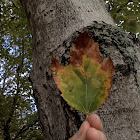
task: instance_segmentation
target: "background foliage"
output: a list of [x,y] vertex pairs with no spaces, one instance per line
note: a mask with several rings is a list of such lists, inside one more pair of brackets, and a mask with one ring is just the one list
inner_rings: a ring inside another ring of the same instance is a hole
[[0,3],[1,8],[0,11],[0,47],[0,103],[0,140],[16,140],[21,139],[28,140],[39,139],[39,140],[43,139],[42,133],[39,124],[38,120],[36,107],[34,103],[32,87],[28,79],[30,70],[32,65],[32,53],[31,40],[32,38],[30,34],[29,26],[27,22],[26,17],[24,13],[18,0],[10,1],[12,0],[2,0]]
[[108,9],[110,12],[113,18],[119,27],[128,32],[130,32],[138,35],[140,31],[140,0],[107,0],[106,2],[108,5]]
[[[36,107],[34,103],[32,87],[28,79],[30,70],[32,66],[32,50],[31,43],[32,37],[30,34],[29,26],[25,15],[21,7],[19,0],[1,0],[0,3],[0,140],[22,140],[20,139],[29,140],[33,139],[38,140],[43,139],[37,116]],[[109,10],[112,16],[119,27],[128,32],[137,33],[137,36],[140,31],[140,4],[139,0],[105,0]]]

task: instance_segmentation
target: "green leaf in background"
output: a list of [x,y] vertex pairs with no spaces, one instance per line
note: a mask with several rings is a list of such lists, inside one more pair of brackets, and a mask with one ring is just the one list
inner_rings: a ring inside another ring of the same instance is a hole
[[132,0],[134,1],[126,0],[107,0],[109,1],[105,1],[109,4],[110,8],[110,12],[114,20],[117,24],[120,27],[124,30],[128,32],[135,33],[133,34],[140,33],[140,1],[138,0]]
[[39,139],[40,140],[44,139],[39,124],[38,120],[37,111],[34,101],[32,87],[30,81],[28,80],[31,67],[32,67],[32,50],[31,41],[32,37],[31,36],[29,27],[26,16],[22,8],[21,4],[19,0],[0,0],[0,140],[8,139],[15,140],[22,140],[20,139],[28,140],[32,139],[33,140]]

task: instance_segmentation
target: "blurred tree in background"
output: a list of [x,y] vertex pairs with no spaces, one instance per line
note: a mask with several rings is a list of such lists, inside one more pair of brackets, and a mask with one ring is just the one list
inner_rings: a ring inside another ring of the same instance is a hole
[[[32,37],[30,34],[29,26],[25,15],[21,7],[19,0],[1,0],[0,3],[0,140],[23,140],[21,139],[28,140],[39,140],[44,139],[40,128],[38,119],[37,114],[37,110],[34,101],[33,97],[33,93],[31,85],[29,81],[29,73],[32,66],[32,48],[31,41]],[[119,27],[128,32],[134,33],[138,35],[140,31],[140,4],[139,0],[105,0],[109,10],[113,18]]]
[[140,30],[140,0],[107,0],[106,2],[108,5],[108,9],[110,12],[115,22],[116,22],[119,27],[128,32],[130,32],[136,34],[136,33],[139,34]]
[[31,39],[32,39],[26,17],[24,13],[18,0],[2,0],[0,3],[0,140],[16,140],[21,139],[28,140],[39,139],[39,140],[43,139],[42,133],[39,125],[36,108],[33,97],[33,93],[31,85],[28,79],[30,70],[32,65],[32,54]]

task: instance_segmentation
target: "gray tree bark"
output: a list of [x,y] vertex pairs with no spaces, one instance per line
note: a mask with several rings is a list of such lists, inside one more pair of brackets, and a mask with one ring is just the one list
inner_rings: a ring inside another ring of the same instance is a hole
[[60,92],[53,81],[50,69],[51,63],[51,53],[53,52],[56,57],[62,64],[66,65],[69,59],[69,50],[73,42],[80,34],[86,30],[93,40],[99,43],[101,54],[105,60],[109,55],[112,59],[115,67],[115,71],[111,93],[105,104],[100,107],[96,112],[101,118],[103,122],[104,130],[108,140],[140,140],[140,134],[140,84],[140,41],[132,35],[125,33],[116,27],[111,17],[107,11],[102,0],[68,0],[70,1],[62,0],[25,0],[20,0],[26,13],[30,25],[33,38],[33,67],[31,73],[31,79],[33,87],[35,100],[36,100],[41,127],[46,140],[66,140],[74,134],[80,126],[85,117],[80,113],[69,107],[61,97]]

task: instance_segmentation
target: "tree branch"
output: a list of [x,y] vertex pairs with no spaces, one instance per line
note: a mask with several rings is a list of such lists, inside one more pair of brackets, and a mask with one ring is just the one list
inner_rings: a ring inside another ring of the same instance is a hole
[[15,4],[13,1],[14,0],[11,0],[13,4],[14,7],[18,9],[19,9]]
[[16,136],[11,140],[15,140],[20,137],[20,135],[26,131],[31,127],[35,125],[38,121],[38,119],[36,119],[34,123],[30,124],[27,124],[22,127],[17,133]]

